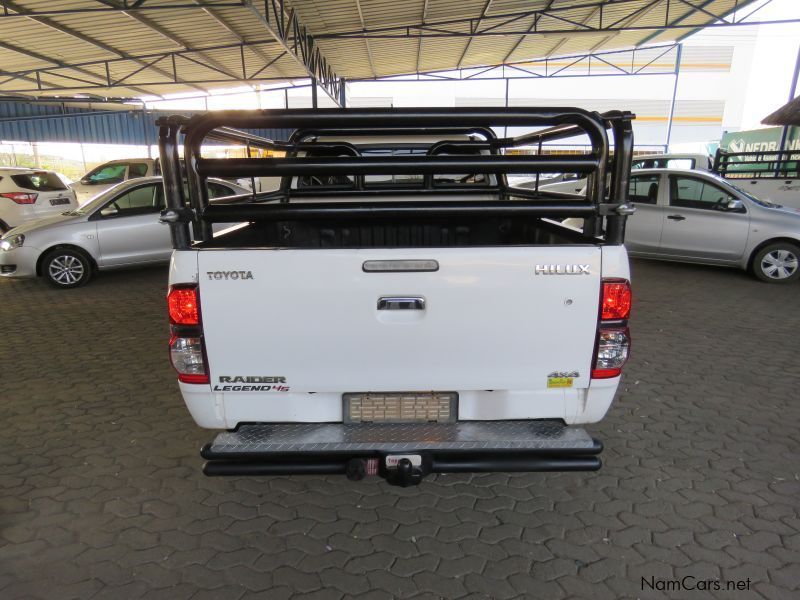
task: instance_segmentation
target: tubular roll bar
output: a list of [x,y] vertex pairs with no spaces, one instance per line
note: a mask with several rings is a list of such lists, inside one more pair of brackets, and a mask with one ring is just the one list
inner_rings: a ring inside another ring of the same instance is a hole
[[[724,177],[738,178],[749,178],[758,179],[765,178],[790,179],[800,176],[800,150],[776,150],[737,152],[728,152],[718,148],[714,158],[712,170]],[[748,165],[756,165],[761,168],[753,167]]]
[[[223,111],[200,114],[188,119],[178,116],[159,119],[159,143],[173,246],[177,249],[188,249],[192,243],[187,224],[192,223],[194,241],[211,240],[211,223],[239,220],[272,221],[333,217],[362,219],[377,216],[396,218],[418,217],[421,212],[433,216],[463,215],[476,216],[518,215],[539,216],[583,216],[586,235],[602,236],[602,217],[607,217],[605,243],[622,244],[627,214],[627,183],[633,148],[631,113],[616,111],[600,114],[577,108],[547,108],[363,109],[324,109]],[[425,192],[447,194],[430,182],[436,173],[497,173],[497,186],[483,190],[500,192],[500,201],[439,200],[400,202],[371,202],[369,190],[350,190],[354,196],[365,196],[365,201],[336,203],[331,202],[289,203],[290,189],[259,196],[263,200],[284,199],[279,205],[262,203],[210,205],[205,179],[210,176],[237,177],[327,175],[344,177],[377,174],[395,175],[424,174],[428,187]],[[322,142],[309,145],[306,140],[317,137],[344,135],[477,135],[484,139],[443,140],[433,145],[426,156],[332,156],[296,157],[297,151],[320,146],[332,151],[352,144]],[[556,171],[586,173],[589,179],[587,201],[545,199],[507,186],[503,174],[520,173],[543,173]],[[588,135],[592,152],[579,155],[518,155],[498,154],[503,149],[577,136]],[[203,159],[200,148],[207,138],[248,146],[248,158]],[[289,141],[274,141],[239,130],[275,128],[296,130]],[[515,137],[497,138],[491,127],[547,127],[539,131]],[[187,207],[183,191],[177,136],[184,134],[184,154],[191,206]],[[609,166],[608,128],[613,130],[615,148],[609,200],[606,204],[606,174]],[[286,158],[249,159],[250,146],[287,152]],[[464,154],[434,154],[446,150]],[[491,154],[476,154],[488,149]]]

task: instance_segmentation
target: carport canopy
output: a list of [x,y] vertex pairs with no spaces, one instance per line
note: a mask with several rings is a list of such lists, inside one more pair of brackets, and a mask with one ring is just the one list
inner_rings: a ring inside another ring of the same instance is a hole
[[[702,28],[742,25],[766,0],[262,0],[63,0],[0,0],[0,94],[28,96],[71,96],[79,94],[122,97],[160,96],[248,85],[255,86],[311,78],[336,101],[343,80],[365,80],[395,76],[513,64],[556,57],[576,57],[576,62],[598,52],[634,48],[678,40]],[[622,54],[601,59],[609,69],[625,69],[632,62]]]

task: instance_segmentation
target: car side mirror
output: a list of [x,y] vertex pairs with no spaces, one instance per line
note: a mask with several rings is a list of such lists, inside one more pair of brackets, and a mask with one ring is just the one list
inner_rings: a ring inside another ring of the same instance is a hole
[[727,204],[726,207],[728,211],[740,211],[744,209],[743,201],[736,199],[730,199]]
[[101,216],[107,217],[114,216],[118,214],[118,209],[112,205],[111,205],[104,207],[100,212]]

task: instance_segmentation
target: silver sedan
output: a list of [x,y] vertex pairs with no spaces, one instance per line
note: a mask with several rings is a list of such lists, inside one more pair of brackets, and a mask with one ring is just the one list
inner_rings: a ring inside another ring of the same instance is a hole
[[[62,214],[28,223],[10,230],[0,238],[0,275],[10,278],[41,277],[56,288],[73,288],[87,283],[96,270],[102,270],[155,264],[168,262],[172,249],[169,226],[159,222],[160,213],[164,206],[163,183],[161,177],[145,177],[124,182],[98,195],[80,208]],[[250,194],[245,188],[224,180],[208,179],[209,196],[213,199]]]
[[[681,169],[643,169],[632,172],[629,189],[629,197],[637,211],[627,222],[625,245],[630,255],[635,257],[736,267],[749,271],[762,281],[780,283],[795,281],[800,277],[800,210],[760,200],[735,186],[729,181],[707,172]],[[571,218],[567,224],[579,225]]]

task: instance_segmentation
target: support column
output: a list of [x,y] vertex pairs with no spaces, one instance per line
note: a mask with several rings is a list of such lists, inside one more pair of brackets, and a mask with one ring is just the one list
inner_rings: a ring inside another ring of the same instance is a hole
[[666,140],[665,147],[665,152],[668,152],[670,143],[674,116],[677,92],[679,80],[682,52],[682,44],[678,44],[677,48],[675,66],[675,75],[673,91],[671,101]]
[[[792,79],[789,92],[789,103],[794,99],[800,73],[800,47],[798,47],[798,52],[796,60]],[[784,151],[785,149],[789,131],[791,126],[789,125],[784,125],[783,128],[779,147],[779,151]],[[777,171],[775,176],[778,176]]]
[[339,81],[340,86],[339,91],[339,103],[342,108],[346,108],[346,81],[343,76]]
[[312,78],[311,81],[312,103],[312,108],[318,108],[318,99],[317,82],[316,78]]

